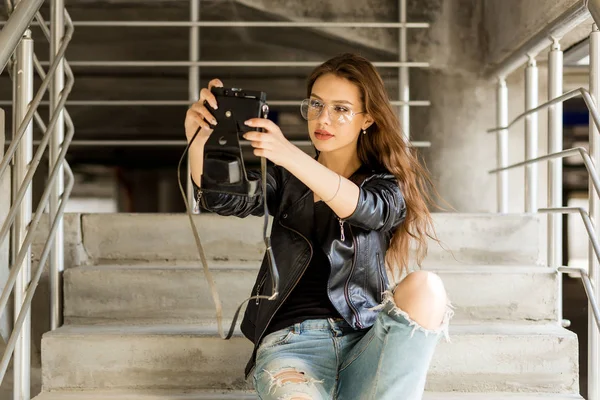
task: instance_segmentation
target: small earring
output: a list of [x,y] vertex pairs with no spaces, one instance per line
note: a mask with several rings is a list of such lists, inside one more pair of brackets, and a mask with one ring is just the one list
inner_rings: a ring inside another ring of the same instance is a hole
[[365,129],[364,128],[362,132],[364,136],[365,134],[366,136],[366,132],[367,133]]

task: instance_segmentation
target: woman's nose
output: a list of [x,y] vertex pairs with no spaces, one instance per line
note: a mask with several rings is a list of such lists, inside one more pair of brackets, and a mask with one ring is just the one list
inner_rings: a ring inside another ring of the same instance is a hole
[[331,118],[329,114],[329,107],[325,106],[322,111],[317,120],[320,123],[324,123],[326,122],[329,126],[331,123]]

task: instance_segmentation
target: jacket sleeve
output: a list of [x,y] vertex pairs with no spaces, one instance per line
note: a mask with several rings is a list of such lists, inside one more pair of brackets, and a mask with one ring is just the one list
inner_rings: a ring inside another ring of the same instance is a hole
[[354,226],[369,230],[384,231],[391,231],[400,225],[406,219],[406,206],[402,192],[395,178],[376,178],[367,182],[361,186],[357,206],[353,213],[344,220]]
[[[247,170],[247,175],[249,180],[258,180],[258,187],[257,194],[253,196],[224,194],[211,192],[204,192],[198,193],[202,190],[193,182],[195,199],[200,201],[200,206],[204,209],[218,214],[224,216],[233,216],[244,218],[250,215],[257,216],[263,216],[264,212],[262,186],[262,175],[260,171],[251,170]],[[270,216],[277,213],[281,198],[281,192],[283,185],[283,172],[281,167],[274,165],[267,168],[267,205]]]

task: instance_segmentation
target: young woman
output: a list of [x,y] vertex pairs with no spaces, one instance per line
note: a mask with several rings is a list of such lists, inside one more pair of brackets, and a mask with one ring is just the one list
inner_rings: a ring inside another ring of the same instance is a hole
[[[254,149],[254,154],[269,159],[275,165],[268,170],[267,192],[253,197],[203,193],[196,185],[196,194],[203,208],[224,215],[243,217],[262,214],[264,200],[274,220],[271,236],[273,249],[280,276],[280,294],[276,300],[249,301],[241,327],[242,331],[256,346],[246,369],[246,378],[253,372],[254,385],[260,399],[331,399],[416,400],[422,397],[428,368],[439,337],[447,334],[447,325],[452,313],[443,284],[437,275],[424,271],[408,272],[411,242],[415,242],[418,263],[424,257],[432,223],[428,209],[427,176],[407,145],[379,74],[368,60],[354,54],[344,54],[327,61],[315,69],[308,80],[307,97],[301,104],[301,114],[308,122],[308,133],[318,155],[314,159],[289,142],[275,123],[266,119],[252,119],[245,122],[251,128],[264,128],[264,133],[253,131],[244,134]],[[200,183],[204,145],[211,132],[208,122],[217,123],[203,104],[205,100],[214,108],[218,106],[209,88],[223,84],[214,79],[201,93],[200,100],[188,110],[184,126],[188,141],[201,129],[190,149],[192,179],[195,184]],[[271,282],[266,259],[259,272],[251,295],[270,295]],[[391,285],[387,272],[393,276],[406,275],[398,284]],[[249,172],[249,179],[260,179],[260,173]]]

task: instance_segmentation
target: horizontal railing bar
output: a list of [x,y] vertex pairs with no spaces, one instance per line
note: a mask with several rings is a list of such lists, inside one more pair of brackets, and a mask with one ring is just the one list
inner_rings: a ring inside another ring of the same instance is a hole
[[[190,21],[73,21],[74,26],[79,27],[225,27],[243,27],[286,28],[380,28],[396,28],[419,29],[425,29],[430,27],[429,23],[412,22],[410,23],[388,22],[355,22],[347,21],[343,22],[309,21],[304,22],[286,21],[200,21],[196,22]],[[0,26],[6,24],[6,21],[1,21]],[[34,27],[40,23],[33,23]]]
[[[321,64],[321,61],[219,61],[164,61],[154,60],[152,61],[70,61],[71,67],[116,67],[120,68],[133,67],[189,67],[193,66],[204,67],[244,67],[248,68],[261,67],[315,67]],[[401,67],[420,68],[428,68],[430,64],[427,62],[385,62],[381,61],[372,63],[375,67],[382,68],[397,68]],[[49,63],[46,61],[41,64],[45,66]]]
[[587,150],[581,147],[574,147],[576,148],[569,149],[528,160],[500,168],[494,169],[489,171],[490,174],[496,173],[524,166],[549,160],[568,157],[570,156],[581,155],[586,169],[597,194],[600,198],[600,179]]
[[524,166],[536,163],[553,159],[562,158],[576,155],[580,153],[579,149],[586,150],[582,148],[573,148],[550,154],[542,156],[532,159],[513,164],[503,167],[490,170],[489,173],[492,174]]
[[[94,147],[106,146],[111,147],[158,147],[162,146],[169,147],[173,147],[186,146],[187,142],[184,140],[75,140],[70,143],[71,146]],[[312,146],[312,142],[308,140],[290,140],[290,143],[300,147],[305,147]],[[422,148],[431,147],[431,142],[425,141],[413,141],[409,143],[413,147],[420,147]],[[244,147],[248,147],[250,146],[249,142],[243,141],[239,144]],[[34,141],[34,146],[38,146],[41,141]],[[11,143],[8,140],[6,144]]]
[[[192,104],[192,101],[184,100],[71,100],[67,102],[67,106],[188,106]],[[430,101],[423,101],[415,100],[410,102],[394,101],[390,102],[392,106],[401,106],[406,105],[416,107],[426,107],[431,105]],[[300,106],[300,101],[276,100],[268,101],[269,106],[280,106],[285,107]],[[5,100],[0,101],[0,106],[11,106],[13,102]],[[49,101],[43,101],[39,104],[45,107],[49,105]]]
[[565,101],[572,98],[582,95],[588,109],[592,115],[593,121],[600,130],[600,115],[597,110],[596,105],[588,90],[584,88],[579,88],[568,92],[537,107],[523,113],[518,116],[507,126],[494,128],[487,131],[488,133],[492,133],[510,129],[513,125],[529,115],[536,113],[551,106]]

